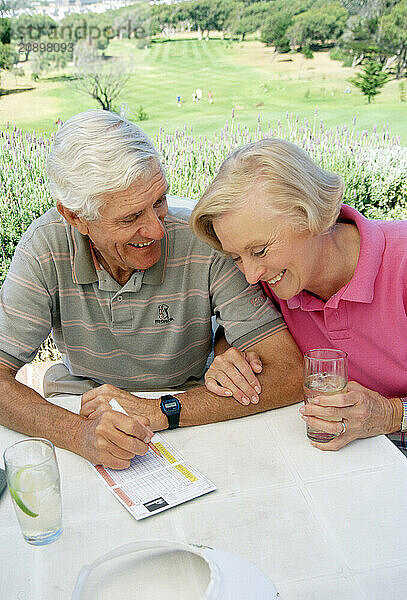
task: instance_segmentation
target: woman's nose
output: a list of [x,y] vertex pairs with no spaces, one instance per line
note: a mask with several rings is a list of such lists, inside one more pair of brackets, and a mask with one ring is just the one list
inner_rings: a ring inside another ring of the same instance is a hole
[[241,266],[241,270],[242,270],[248,283],[252,285],[256,284],[261,279],[264,274],[265,270],[261,265],[257,264],[250,260],[242,260]]

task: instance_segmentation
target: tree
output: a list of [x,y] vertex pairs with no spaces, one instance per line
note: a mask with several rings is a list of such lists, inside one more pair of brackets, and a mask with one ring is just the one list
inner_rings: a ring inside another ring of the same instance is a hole
[[[151,13],[151,30],[152,36],[162,32],[166,29],[175,28],[179,20],[179,13],[177,9],[178,5],[157,4],[152,6]],[[188,9],[186,12],[186,18],[190,17]]]
[[383,16],[380,20],[380,25],[378,35],[378,47],[389,56],[394,55],[396,58],[396,78],[398,79],[406,73],[407,69],[407,0],[404,0],[398,3],[389,14]]
[[261,41],[267,45],[265,46],[274,46],[277,52],[288,52],[290,49],[289,41],[286,35],[288,27],[292,24],[292,19],[290,15],[282,11],[280,11],[267,18],[261,30]]
[[8,70],[12,68],[12,66],[18,62],[18,54],[15,49],[13,45],[10,44],[11,40],[11,19],[7,18],[0,18],[0,69]]
[[107,47],[110,41],[116,35],[112,30],[110,16],[106,13],[99,14],[90,12],[81,14],[74,13],[66,15],[60,23],[59,34],[66,42],[75,45],[78,41],[87,40],[89,44],[95,45],[98,50],[104,51]]
[[308,10],[297,15],[294,19],[293,23],[287,31],[287,35],[293,47],[298,46],[300,50],[304,46],[309,46],[316,43],[323,44],[330,41],[338,39],[343,32],[348,17],[348,13],[337,0],[330,2],[317,2]]
[[28,61],[33,41],[34,42],[40,43],[42,37],[47,36],[52,36],[56,31],[58,27],[57,23],[48,16],[42,15],[35,15],[23,14],[13,21],[11,37],[13,41],[23,44],[25,56],[25,61]]
[[185,7],[188,15],[188,19],[190,20],[192,24],[194,29],[198,31],[199,38],[202,39],[202,32],[206,31],[209,33],[211,22],[210,16],[211,4],[211,0],[196,0],[198,1],[190,2],[186,3]]
[[75,47],[76,68],[74,73],[75,79],[72,84],[74,88],[81,92],[94,98],[100,105],[103,110],[112,110],[113,104],[118,98],[127,84],[131,75],[131,70],[130,66],[122,63],[118,64],[118,61],[108,61],[97,55],[94,47],[90,49],[86,48],[89,44],[78,43]]
[[368,99],[368,103],[370,103],[372,98],[379,94],[381,89],[389,79],[389,74],[383,71],[383,67],[378,61],[371,57],[369,57],[363,67],[362,72],[357,74],[356,77],[349,80],[352,84],[359,88]]
[[[40,43],[44,50],[34,53],[34,59],[32,62],[32,79],[36,81],[42,76],[51,71],[57,71],[66,67],[69,61],[71,61],[73,57],[73,50],[71,50],[71,44],[66,42],[63,38],[54,38],[42,37]],[[64,51],[55,51],[56,47],[67,49]]]
[[350,14],[345,30],[339,42],[339,47],[353,59],[353,66],[362,63],[366,56],[374,56],[382,64],[388,64],[388,60],[396,62],[396,77],[400,77],[405,68],[406,56],[404,52],[405,45],[407,11],[406,6],[406,0],[363,0],[359,3],[354,0],[342,0],[342,4],[348,6]]
[[18,55],[14,48],[12,44],[4,44],[0,41],[0,70],[10,70],[18,61]]
[[271,12],[270,3],[261,1],[250,4],[245,7],[243,3],[238,3],[231,19],[231,31],[233,34],[241,36],[242,42],[247,34],[256,32],[262,25],[267,17]]
[[399,0],[341,0],[341,4],[347,9],[350,15],[360,15],[365,18],[377,17],[389,11]]
[[10,44],[11,42],[11,19],[9,18],[0,18],[0,42],[4,44]]
[[285,12],[289,14],[293,17],[307,11],[316,3],[315,0],[291,0],[288,3],[287,0],[274,0],[272,6],[273,12],[277,11],[281,11]]
[[[113,32],[120,38],[136,38],[138,47],[150,46],[152,24],[150,7],[143,4],[137,4],[124,7],[111,13],[111,16],[115,16]],[[158,22],[154,22],[154,33],[161,33],[161,28]]]
[[231,0],[212,0],[210,12],[209,17],[209,25],[211,30],[221,32],[223,38],[227,28],[229,27],[231,18],[235,7],[235,3]]
[[378,55],[379,51],[377,43],[378,20],[377,16],[373,16],[365,18],[356,15],[349,18],[346,29],[341,37],[339,41],[339,45],[344,52],[352,56],[353,60],[352,67],[362,63],[366,56]]
[[14,18],[18,9],[26,7],[30,5],[28,0],[0,0],[0,17],[7,16]]

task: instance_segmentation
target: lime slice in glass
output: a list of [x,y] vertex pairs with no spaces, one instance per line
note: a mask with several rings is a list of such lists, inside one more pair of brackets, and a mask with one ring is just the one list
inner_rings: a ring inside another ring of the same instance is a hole
[[[27,515],[33,518],[38,517],[38,513],[33,512],[28,508],[19,495],[14,487],[9,485],[10,494],[19,508]],[[23,474],[26,470],[25,468],[20,468],[13,479],[13,483],[16,488],[19,489],[21,482],[21,478]]]

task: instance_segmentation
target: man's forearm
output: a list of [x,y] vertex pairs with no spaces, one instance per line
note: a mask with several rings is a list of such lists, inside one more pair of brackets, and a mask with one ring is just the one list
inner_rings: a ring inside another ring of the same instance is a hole
[[[182,406],[180,421],[181,426],[197,425],[227,420],[261,412],[268,410],[285,406],[298,402],[303,399],[302,383],[302,355],[288,331],[285,330],[266,339],[250,348],[255,350],[261,358],[263,366],[262,372],[257,376],[262,386],[259,403],[255,404],[243,405],[232,398],[218,396],[208,391],[204,386],[191,389],[183,394],[173,394],[180,399]],[[153,425],[159,428],[163,423],[163,415],[148,415]],[[223,346],[218,344],[218,349],[230,347],[226,341]],[[160,412],[158,400],[156,409]]]
[[[235,398],[218,396],[203,386],[191,389],[182,394],[173,393],[181,402],[180,426],[201,425],[241,417],[292,404],[302,400],[302,356],[289,331],[285,328],[248,348],[257,353],[263,364],[262,373],[258,375],[262,389],[259,402],[255,404],[241,405]],[[159,399],[146,399],[109,385],[104,385],[84,393],[82,400],[82,414],[89,415],[101,406],[110,411],[109,400],[114,397],[131,416],[147,417],[154,432],[168,428],[168,418],[161,412]]]
[[0,366],[0,423],[6,427],[30,436],[49,438],[57,446],[77,453],[81,453],[79,434],[84,419],[78,415],[56,406],[48,402],[34,390],[15,380],[15,373],[9,369]]
[[[300,394],[279,393],[277,389],[275,393],[269,393],[263,392],[260,396],[260,401],[256,404],[242,405],[233,398],[229,397],[220,397],[210,392],[203,386],[186,391],[184,394],[173,394],[181,400],[182,408],[180,418],[180,426],[187,426],[198,425],[233,419],[246,416],[289,405],[298,402],[302,399]],[[264,378],[260,377],[263,386]]]

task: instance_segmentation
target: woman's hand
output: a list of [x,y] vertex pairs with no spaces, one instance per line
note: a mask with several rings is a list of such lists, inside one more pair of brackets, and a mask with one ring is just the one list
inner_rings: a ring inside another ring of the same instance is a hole
[[323,450],[338,450],[355,439],[371,437],[394,432],[400,430],[401,416],[401,404],[399,399],[389,399],[382,396],[378,393],[355,382],[349,382],[347,393],[315,397],[312,402],[304,405],[299,410],[304,421],[313,428],[337,435],[331,441],[324,443],[311,442],[313,446]]
[[247,405],[251,403],[258,403],[261,390],[261,385],[255,374],[262,372],[262,363],[257,353],[249,351],[244,353],[233,347],[231,347],[223,353],[215,357],[214,360],[205,375],[205,384],[208,390],[219,396],[233,396],[240,404]]

